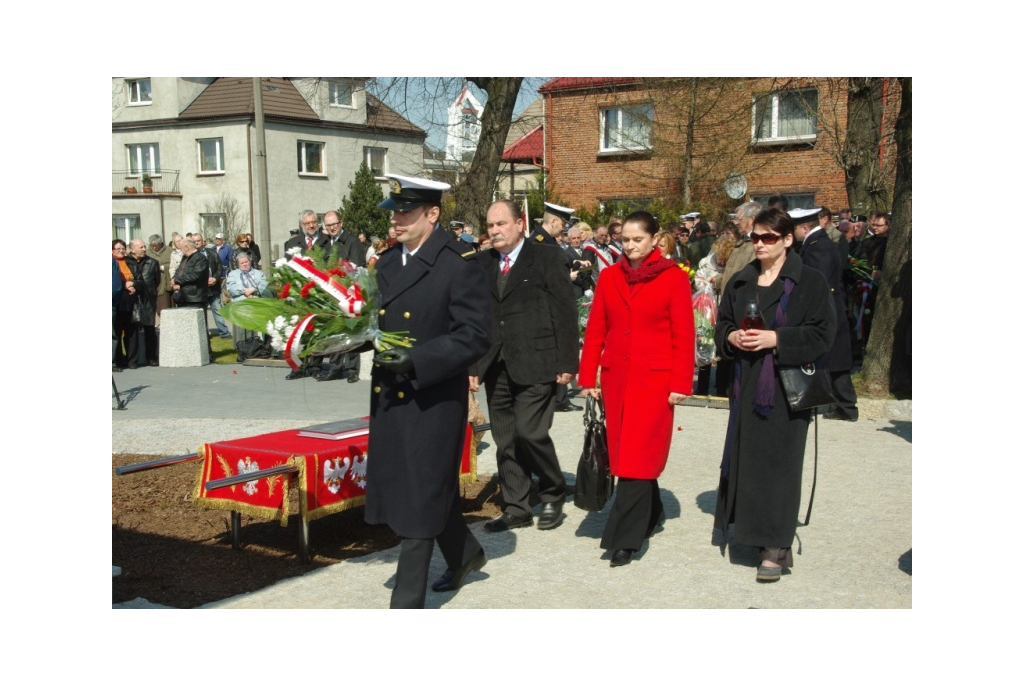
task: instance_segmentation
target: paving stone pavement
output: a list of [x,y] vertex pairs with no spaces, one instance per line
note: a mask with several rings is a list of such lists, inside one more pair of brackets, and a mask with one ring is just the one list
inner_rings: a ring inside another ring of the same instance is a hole
[[[755,549],[721,544],[712,537],[712,521],[727,412],[695,398],[676,410],[676,431],[666,470],[659,481],[668,521],[629,565],[612,569],[598,543],[610,506],[600,513],[587,513],[566,502],[564,523],[554,530],[519,529],[499,534],[486,533],[478,523],[473,526],[489,559],[482,571],[471,573],[459,592],[441,594],[428,592],[427,608],[912,608],[912,430],[910,402],[862,401],[858,423],[819,419],[818,483],[810,525],[797,527],[794,568],[775,584],[755,583]],[[191,451],[204,442],[245,436],[367,414],[369,383],[285,381],[286,369],[234,364],[187,368],[147,368],[127,371],[114,377],[127,408],[112,412],[112,453],[178,454]],[[318,569],[258,591],[212,603],[202,608],[386,608],[398,555],[395,548]],[[582,446],[582,412],[556,413],[551,431],[566,478],[572,481]],[[803,515],[812,483],[814,429],[811,425],[805,464]],[[495,474],[494,448],[483,447],[478,466],[480,476]],[[444,572],[444,562],[436,552],[431,567],[431,580]],[[141,598],[114,608],[160,608]]]

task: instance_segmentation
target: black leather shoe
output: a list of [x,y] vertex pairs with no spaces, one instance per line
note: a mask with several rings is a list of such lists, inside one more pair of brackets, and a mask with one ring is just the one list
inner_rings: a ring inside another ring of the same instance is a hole
[[347,382],[350,383],[355,383],[359,382],[359,377],[355,375],[351,375],[347,377]]
[[300,379],[304,377],[304,373],[302,369],[293,371],[286,376],[286,380],[291,380]]
[[537,527],[542,530],[554,529],[562,523],[562,502],[550,502],[542,505],[541,512],[538,519]]
[[610,562],[610,567],[618,567],[630,564],[635,550],[621,549],[615,551],[612,556]]
[[837,411],[828,412],[823,415],[823,419],[848,421],[853,422],[857,420],[857,419],[849,416],[841,412]]
[[484,524],[484,528],[489,532],[503,532],[514,528],[529,527],[533,525],[533,516],[520,517],[505,513],[499,517],[491,520]]
[[152,367],[158,367],[160,363],[156,360],[148,360],[148,365]]
[[457,570],[447,569],[437,581],[431,586],[434,592],[449,592],[454,591],[460,588],[469,572],[479,570],[486,564],[486,557],[482,549],[478,553]]
[[584,411],[583,407],[581,407],[570,402],[563,405],[555,407],[555,411],[560,412],[567,412]]

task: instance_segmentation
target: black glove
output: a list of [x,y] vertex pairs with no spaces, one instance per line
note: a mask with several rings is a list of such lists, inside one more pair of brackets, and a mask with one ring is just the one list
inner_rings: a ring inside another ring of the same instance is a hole
[[394,348],[380,353],[373,358],[373,362],[383,368],[396,374],[407,374],[413,370],[413,361],[409,351],[404,348]]

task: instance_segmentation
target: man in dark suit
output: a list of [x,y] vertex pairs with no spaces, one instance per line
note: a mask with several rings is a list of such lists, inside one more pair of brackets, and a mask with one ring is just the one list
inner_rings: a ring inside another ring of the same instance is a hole
[[449,568],[432,586],[435,592],[453,591],[461,586],[466,575],[487,562],[482,548],[468,528],[463,517],[459,488],[459,469],[467,427],[469,366],[486,352],[490,344],[490,307],[484,271],[448,232],[439,227],[441,193],[451,186],[428,180],[389,175],[392,182],[390,197],[378,206],[395,211],[391,221],[396,230],[397,246],[382,253],[375,266],[380,295],[379,326],[382,331],[406,331],[415,341],[411,349],[397,348],[379,353],[373,362],[365,519],[370,524],[386,523],[402,540],[391,604],[391,608],[423,608],[430,560],[435,539]]
[[576,308],[562,250],[524,238],[526,226],[520,210],[514,202],[500,201],[492,204],[487,213],[487,228],[493,247],[477,254],[484,268],[492,301],[492,342],[489,350],[471,370],[470,389],[478,388],[480,379],[485,383],[492,432],[496,445],[499,481],[505,506],[503,515],[484,525],[491,533],[534,524],[529,499],[532,475],[538,475],[541,510],[537,527],[548,530],[561,524],[566,485],[549,432],[552,424],[556,384],[569,384],[579,367],[579,338]]
[[856,421],[859,416],[856,393],[851,380],[852,354],[849,324],[846,314],[846,298],[842,283],[843,263],[838,247],[828,235],[823,226],[818,225],[817,209],[798,209],[788,212],[795,223],[794,238],[802,243],[798,253],[804,265],[817,270],[824,275],[832,293],[836,311],[837,331],[834,343],[826,358],[826,365],[830,373],[835,410],[825,414],[825,418]]
[[310,209],[305,209],[300,215],[300,225],[303,232],[291,237],[284,245],[286,255],[290,249],[298,247],[303,255],[317,243],[321,236],[319,229],[319,221],[315,212]]
[[[365,266],[365,249],[355,236],[343,230],[343,220],[337,211],[331,210],[324,214],[324,231],[315,244],[322,250],[329,262],[347,261],[356,266]],[[328,370],[324,371],[323,366],[316,377],[317,381],[329,381],[346,377],[349,383],[359,382],[359,354],[353,351],[331,355],[328,361]]]

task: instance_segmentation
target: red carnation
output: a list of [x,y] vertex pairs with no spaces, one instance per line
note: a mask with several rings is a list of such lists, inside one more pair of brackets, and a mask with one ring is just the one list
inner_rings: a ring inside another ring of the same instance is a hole
[[279,299],[285,299],[289,296],[291,284],[289,283],[285,283],[283,288],[279,296]]
[[315,283],[312,281],[308,281],[302,288],[300,292],[300,296],[304,299],[308,297],[310,291],[315,287]]

